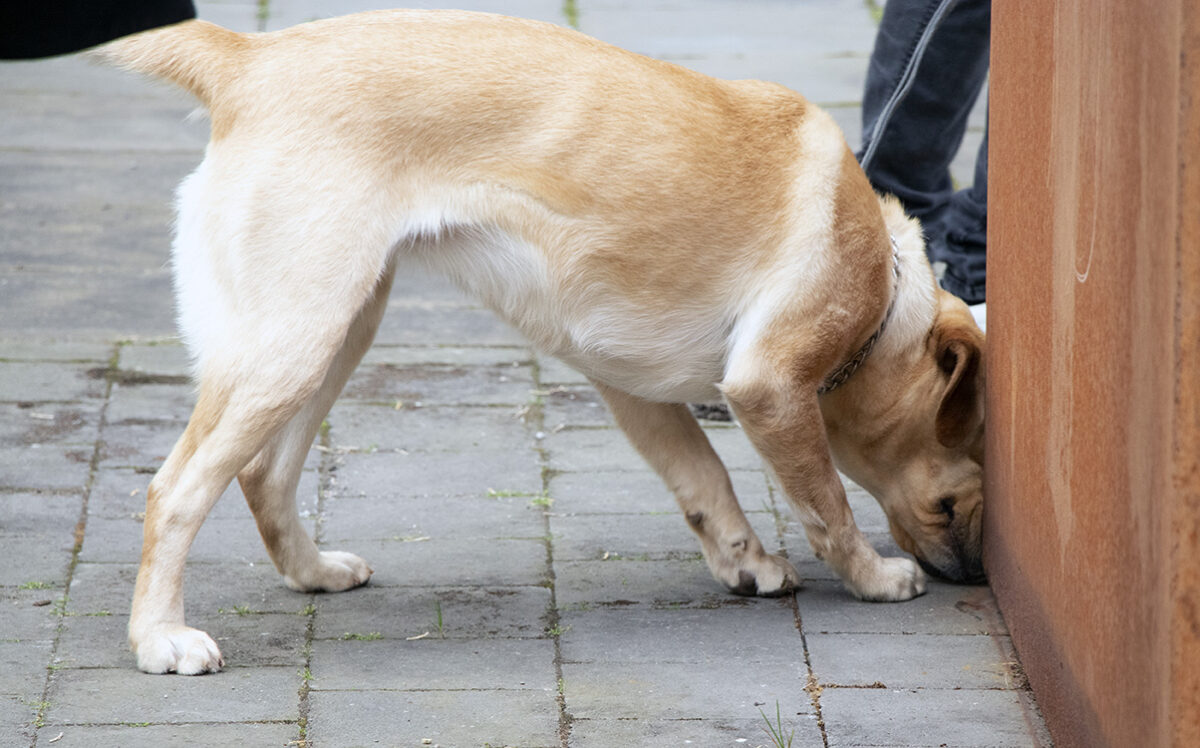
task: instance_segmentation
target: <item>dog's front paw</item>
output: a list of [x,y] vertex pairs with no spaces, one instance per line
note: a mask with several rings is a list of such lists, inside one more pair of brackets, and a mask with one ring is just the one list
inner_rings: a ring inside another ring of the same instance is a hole
[[924,572],[911,559],[895,557],[897,558],[878,558],[875,565],[852,581],[846,580],[847,587],[858,597],[866,601],[895,602],[909,600],[926,592],[926,578]]
[[183,675],[194,675],[219,671],[224,663],[218,647],[209,635],[202,631],[185,626],[159,626],[130,640],[137,657],[138,668],[147,673],[160,674],[173,672]]
[[717,573],[718,580],[722,582],[735,594],[750,596],[776,597],[791,593],[801,586],[801,576],[787,559],[780,556],[764,553],[755,556],[742,558],[737,566]]
[[319,554],[317,563],[310,568],[284,576],[284,582],[291,589],[304,592],[337,592],[360,586],[367,582],[373,571],[363,559],[351,553],[336,551],[324,551]]

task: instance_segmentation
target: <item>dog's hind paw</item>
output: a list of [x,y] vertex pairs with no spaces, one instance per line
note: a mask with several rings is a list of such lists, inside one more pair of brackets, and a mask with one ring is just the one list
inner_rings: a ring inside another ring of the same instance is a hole
[[866,601],[893,602],[905,601],[923,594],[926,590],[926,576],[915,562],[906,558],[879,558],[875,567],[865,574],[861,574],[854,582],[846,580],[847,587],[858,597]]
[[292,590],[307,592],[337,592],[360,586],[366,583],[373,572],[365,560],[353,554],[339,551],[321,551],[316,566],[297,573],[285,575],[284,582]]
[[202,631],[184,626],[164,626],[155,629],[137,638],[133,643],[137,658],[138,668],[144,672],[158,674],[174,672],[183,675],[194,675],[219,671],[224,663],[218,647],[209,635]]
[[776,597],[791,593],[801,587],[801,577],[792,564],[786,559],[780,556],[763,553],[759,557],[752,560],[744,559],[741,567],[736,570],[737,576],[736,582],[725,579],[723,574],[717,576],[735,594],[749,596]]

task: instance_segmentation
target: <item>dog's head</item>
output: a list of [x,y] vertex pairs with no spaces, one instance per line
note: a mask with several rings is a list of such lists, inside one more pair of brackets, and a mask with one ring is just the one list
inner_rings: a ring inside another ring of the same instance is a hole
[[839,468],[875,496],[888,516],[891,532],[900,547],[913,554],[928,573],[956,582],[978,582],[984,580],[981,548],[983,435],[983,334],[962,301],[938,289],[934,320],[923,347],[898,366],[876,365],[854,386],[848,386],[827,417],[830,440]]

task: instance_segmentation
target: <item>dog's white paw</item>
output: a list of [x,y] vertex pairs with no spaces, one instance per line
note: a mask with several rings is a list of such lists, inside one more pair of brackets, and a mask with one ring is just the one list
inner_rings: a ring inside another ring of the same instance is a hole
[[876,566],[852,581],[846,580],[847,587],[858,597],[867,601],[894,602],[909,600],[926,592],[926,578],[924,573],[915,562],[908,558],[879,558]]
[[144,672],[158,674],[174,672],[183,675],[194,675],[219,671],[224,664],[219,648],[209,635],[202,631],[185,626],[159,626],[138,637],[132,642],[137,658],[138,668]]
[[360,586],[366,583],[373,572],[365,560],[353,554],[339,551],[321,551],[319,555],[317,565],[298,573],[284,576],[284,582],[291,589],[304,592],[337,592]]
[[750,596],[775,597],[791,593],[801,586],[801,577],[792,564],[786,559],[780,556],[763,553],[756,556],[744,556],[736,568],[718,573],[717,578],[736,594]]

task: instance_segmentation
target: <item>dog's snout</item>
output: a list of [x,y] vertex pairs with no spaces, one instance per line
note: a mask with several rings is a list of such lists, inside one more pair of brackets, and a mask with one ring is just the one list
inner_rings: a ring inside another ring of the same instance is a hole
[[952,557],[947,558],[942,564],[936,565],[918,556],[917,561],[924,571],[934,577],[947,581],[960,584],[982,584],[986,582],[986,575],[983,568],[981,559],[978,555],[965,552],[961,549],[956,549],[956,554]]

